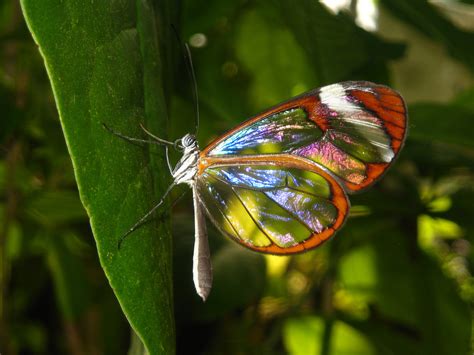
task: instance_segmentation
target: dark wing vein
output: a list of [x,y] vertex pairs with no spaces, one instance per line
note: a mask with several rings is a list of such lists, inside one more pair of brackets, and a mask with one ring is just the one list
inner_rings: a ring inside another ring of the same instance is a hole
[[[210,199],[214,204],[214,205],[223,217],[231,227],[235,233],[235,234],[238,238],[242,239],[241,235],[239,233],[234,226],[230,221],[220,205],[216,203],[212,195]],[[208,216],[212,219],[212,222],[217,226],[221,225],[215,219],[212,214],[207,207],[206,203],[205,203],[201,200],[202,205],[206,208]]]
[[231,186],[231,189],[233,193],[237,198],[240,202],[246,211],[247,213],[254,223],[265,236],[270,240],[272,244],[276,244],[272,240],[267,233],[254,218],[241,199],[236,192],[233,186]]
[[[271,197],[265,194],[264,194],[269,200],[273,202],[283,210],[291,216],[297,221],[310,231],[312,231],[312,233],[317,233],[317,231],[313,230],[311,226],[307,225],[298,215],[294,214],[294,213],[283,206],[274,199]],[[288,188],[294,190],[290,187],[288,187]]]

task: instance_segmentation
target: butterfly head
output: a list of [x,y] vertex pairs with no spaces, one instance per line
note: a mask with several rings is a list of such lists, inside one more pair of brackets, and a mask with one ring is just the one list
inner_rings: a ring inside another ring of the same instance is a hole
[[193,134],[189,134],[189,133],[184,136],[181,139],[179,143],[180,148],[182,148],[185,152],[188,151],[192,151],[198,149],[198,144],[196,138]]

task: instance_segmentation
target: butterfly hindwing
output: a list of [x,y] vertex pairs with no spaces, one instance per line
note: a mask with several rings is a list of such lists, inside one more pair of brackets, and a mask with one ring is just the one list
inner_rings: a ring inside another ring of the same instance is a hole
[[299,164],[275,165],[275,162],[250,162],[237,165],[222,165],[210,166],[200,174],[197,183],[199,197],[212,221],[222,232],[241,244],[256,251],[274,254],[288,254],[302,252],[316,247],[333,235],[342,225],[347,215],[349,205],[344,191],[332,177],[322,170],[309,164]]
[[369,186],[378,179],[396,157],[403,143],[406,133],[406,123],[407,117],[405,103],[399,94],[387,87],[367,82],[344,82],[316,89],[275,107],[245,122],[210,144],[202,153],[201,157],[216,158],[220,157],[286,154],[303,158],[322,166],[338,177],[348,192],[359,191]]

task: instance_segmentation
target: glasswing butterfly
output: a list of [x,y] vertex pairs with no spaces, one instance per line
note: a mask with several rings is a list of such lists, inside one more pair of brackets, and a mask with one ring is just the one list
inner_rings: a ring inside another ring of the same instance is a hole
[[192,188],[195,214],[195,242],[193,260],[193,279],[197,293],[204,301],[209,294],[212,284],[212,271],[205,219],[205,214],[223,234],[245,247],[261,253],[286,255],[304,252],[317,247],[334,235],[344,225],[350,206],[347,194],[365,190],[380,178],[397,156],[404,143],[407,130],[407,112],[404,100],[398,93],[388,87],[364,81],[349,81],[330,85],[308,92],[264,111],[217,138],[201,151],[195,136],[188,134],[174,143],[160,139],[144,129],[153,139],[150,143],[173,145],[182,150],[183,155],[174,168],[167,162],[174,181],[157,205],[123,236],[122,240],[159,207],[170,190],[177,184],[186,183]]

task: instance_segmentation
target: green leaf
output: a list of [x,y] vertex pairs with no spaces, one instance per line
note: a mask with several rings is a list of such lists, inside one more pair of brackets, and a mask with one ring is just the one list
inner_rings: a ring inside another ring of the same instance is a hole
[[151,154],[146,148],[130,145],[102,129],[102,122],[131,136],[140,136],[139,122],[144,122],[152,131],[163,136],[167,113],[165,93],[167,80],[164,73],[172,72],[167,67],[169,54],[162,51],[169,26],[167,17],[158,18],[157,13],[163,14],[146,1],[84,3],[73,1],[46,1],[23,0],[21,4],[28,26],[43,55],[55,98],[67,144],[73,163],[81,200],[89,215],[102,266],[127,318],[150,354],[174,354],[174,326],[172,296],[171,251],[168,223],[162,219],[160,224],[148,224],[137,231],[126,240],[121,250],[117,248],[117,239],[156,203],[165,188],[167,172],[161,150],[157,149]]

